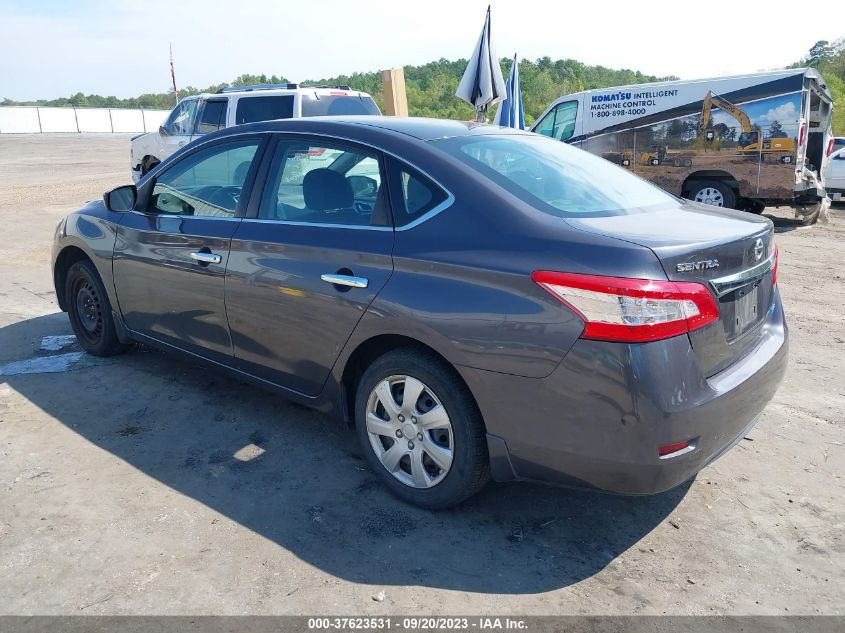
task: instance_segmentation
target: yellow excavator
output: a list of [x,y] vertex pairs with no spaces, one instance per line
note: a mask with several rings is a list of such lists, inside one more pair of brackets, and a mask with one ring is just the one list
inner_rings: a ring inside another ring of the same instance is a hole
[[704,150],[718,149],[719,132],[715,129],[706,127],[710,120],[711,110],[714,106],[728,113],[741,124],[742,129],[737,142],[737,151],[741,154],[754,154],[785,153],[792,154],[795,150],[795,143],[792,138],[780,137],[763,138],[760,130],[754,128],[747,114],[739,107],[709,90],[704,100],[701,114],[702,118],[699,138]]

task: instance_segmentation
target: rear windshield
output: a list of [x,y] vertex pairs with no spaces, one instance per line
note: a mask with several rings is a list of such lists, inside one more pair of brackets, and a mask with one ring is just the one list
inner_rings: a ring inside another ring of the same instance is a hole
[[623,169],[587,152],[539,135],[528,134],[520,135],[493,134],[471,137],[460,137],[431,141],[438,147],[489,178],[508,191],[540,210],[559,217],[621,215],[646,211],[677,204],[676,200],[664,191]]
[[302,95],[302,117],[341,115],[379,115],[380,111],[371,97],[367,96],[363,97],[344,95],[317,95],[313,93]]

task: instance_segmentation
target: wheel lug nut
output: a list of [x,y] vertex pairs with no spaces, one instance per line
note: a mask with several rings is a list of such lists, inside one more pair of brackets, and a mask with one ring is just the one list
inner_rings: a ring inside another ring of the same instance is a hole
[[408,443],[408,447],[409,449],[413,449],[414,448],[414,444],[413,441],[409,441]]
[[421,441],[423,440],[423,436],[422,433],[418,433],[417,436],[418,440]]
[[405,420],[405,419],[404,415],[400,414],[398,415],[398,419],[400,422],[404,422]]
[[401,438],[403,435],[402,431],[400,430],[396,430],[396,436],[399,438]]
[[418,423],[417,422],[417,418],[414,416],[411,417],[411,422],[414,424]]

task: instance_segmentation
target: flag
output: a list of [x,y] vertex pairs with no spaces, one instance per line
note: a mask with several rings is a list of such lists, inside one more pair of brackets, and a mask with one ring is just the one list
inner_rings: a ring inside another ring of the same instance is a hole
[[174,63],[172,49],[172,43],[170,43],[170,67],[172,82],[172,87],[177,105],[179,100],[178,95],[178,91],[176,85]]

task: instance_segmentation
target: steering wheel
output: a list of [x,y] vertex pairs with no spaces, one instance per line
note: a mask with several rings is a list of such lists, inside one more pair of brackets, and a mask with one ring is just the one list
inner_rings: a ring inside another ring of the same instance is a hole
[[228,211],[234,212],[237,207],[239,197],[240,189],[236,187],[219,187],[212,192],[208,200],[209,204],[220,207]]

